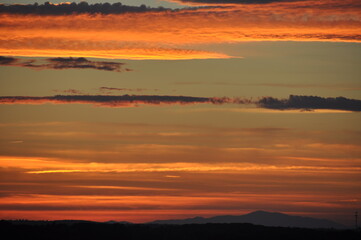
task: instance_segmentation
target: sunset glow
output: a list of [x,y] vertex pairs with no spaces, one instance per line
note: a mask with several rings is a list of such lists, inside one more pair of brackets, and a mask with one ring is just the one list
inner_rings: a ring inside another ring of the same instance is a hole
[[152,7],[138,6],[145,1],[135,1],[131,7],[115,3],[94,5],[95,1],[87,3],[40,3],[24,0],[27,5],[0,4],[0,219],[60,220],[69,219],[100,221],[126,221],[141,223],[157,220],[244,214],[253,211],[262,210],[329,219],[352,227],[355,212],[361,208],[361,69],[361,5],[358,0],[250,1],[246,3],[224,0],[190,0],[148,1]]

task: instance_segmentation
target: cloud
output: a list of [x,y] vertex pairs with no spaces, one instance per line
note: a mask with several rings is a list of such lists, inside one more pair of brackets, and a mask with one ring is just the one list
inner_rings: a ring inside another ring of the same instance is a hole
[[[92,90],[96,90],[102,94],[111,94],[115,92],[135,92],[154,91],[159,91],[159,89],[155,89],[139,88],[125,88],[107,87],[101,87]],[[89,94],[87,92],[76,89],[66,89],[64,90],[58,89],[51,90],[59,95],[64,94],[81,95],[85,95]]]
[[17,64],[15,63],[19,60],[17,59],[12,57],[8,57],[0,56],[0,65],[12,65]]
[[[159,172],[164,173],[187,172],[218,172],[231,173],[249,171],[259,171],[261,172],[282,170],[287,171],[298,170],[303,171],[316,170],[328,172],[342,172],[346,170],[351,173],[357,173],[361,168],[361,167],[339,166],[330,166],[326,167],[322,166],[302,165],[293,165],[292,162],[286,165],[280,165],[276,166],[273,164],[255,163],[241,162],[236,163],[232,162],[215,164],[213,163],[177,162],[157,163],[124,163],[78,162],[71,162],[57,161],[52,159],[40,158],[26,158],[0,157],[0,162],[2,162],[4,167],[22,168],[26,173],[33,174],[62,173],[90,173],[94,172],[105,173],[135,173],[139,172],[150,173],[154,173]],[[228,149],[231,151],[240,151],[237,149]]]
[[124,69],[122,68],[124,63],[115,62],[99,61],[91,61],[86,59],[82,57],[76,58],[71,57],[65,58],[60,57],[54,58],[49,58],[44,60],[48,63],[38,63],[42,60],[22,60],[11,57],[6,57],[0,56],[0,65],[5,66],[11,66],[24,67],[33,69],[38,70],[53,69],[57,70],[70,69],[91,69],[109,71],[119,72],[126,71],[132,71],[128,68]]
[[56,89],[52,91],[54,92],[61,93],[76,94],[82,94],[82,92],[80,90],[74,89],[60,90]]
[[[360,42],[361,16],[361,4],[355,0],[328,0],[320,1],[311,0],[307,1],[287,1],[258,4],[234,4],[230,6],[222,6],[182,9],[171,11],[165,10],[157,11],[129,12],[125,14],[91,14],[77,11],[59,15],[25,14],[0,13],[0,55],[23,56],[68,57],[92,57],[116,59],[164,59],[168,60],[228,58],[233,57],[226,54],[198,50],[186,49],[195,44],[199,50],[204,44],[233,43],[248,41],[317,41],[340,42]],[[55,9],[60,9],[62,5],[50,5]]]
[[304,110],[327,109],[339,110],[350,111],[361,111],[361,100],[349,99],[344,97],[328,98],[324,98],[316,96],[304,96],[290,95],[288,99],[280,99],[269,97],[264,97],[259,100],[256,104],[260,107],[271,109],[284,110],[290,110],[299,109]]
[[101,3],[89,4],[85,1],[78,3],[74,2],[69,4],[68,2],[56,4],[48,2],[40,5],[37,3],[25,5],[17,4],[8,5],[0,4],[0,13],[17,14],[26,14],[49,15],[59,15],[82,14],[113,14],[136,13],[147,12],[154,11],[152,12],[165,11],[173,11],[164,7],[152,8],[148,7],[144,5],[138,6],[130,6],[124,5],[120,2],[111,4],[107,3]]
[[[258,84],[243,84],[243,86],[251,86],[270,87],[275,87],[280,88],[278,87],[291,88],[318,88],[325,89],[342,90],[353,91],[357,91],[361,90],[361,86],[349,84],[306,84],[278,83],[260,83]],[[240,85],[242,84],[237,84]]]
[[233,6],[252,5],[250,4],[259,5],[275,4],[280,5],[288,5],[296,8],[299,7],[303,8],[304,7],[319,8],[319,7],[331,9],[329,8],[336,8],[340,7],[345,8],[357,8],[361,7],[361,3],[357,0],[321,0],[323,1],[315,0],[169,0],[172,2],[182,3],[184,4],[198,6]]
[[132,107],[142,105],[146,105],[179,104],[183,105],[196,104],[214,104],[218,105],[225,104],[254,105],[259,108],[278,110],[300,110],[304,111],[317,110],[322,110],[326,109],[330,110],[353,111],[357,112],[361,110],[361,100],[349,99],[344,97],[326,98],[315,96],[304,96],[290,95],[288,99],[281,99],[270,97],[262,97],[255,100],[244,98],[231,98],[225,97],[221,98],[215,97],[202,97],[180,96],[152,95],[66,95],[56,95],[54,96],[37,97],[23,96],[4,96],[0,97],[0,104],[43,104],[47,103],[60,104],[69,104],[73,103],[88,104],[93,104],[97,106],[110,107]]
[[157,105],[162,104],[195,104],[212,102],[213,100],[210,98],[197,97],[179,96],[170,96],[148,95],[121,95],[117,96],[103,95],[54,95],[56,96],[38,97],[19,96],[11,97],[0,97],[0,104],[42,104],[46,103],[63,104],[71,103],[94,104],[97,106],[120,107],[125,107],[136,106],[139,104]]
[[172,0],[175,2],[185,3],[192,4],[197,3],[195,4],[204,5],[214,5],[233,4],[264,4],[276,2],[287,2],[304,1],[308,1],[306,0]]
[[210,85],[231,86],[242,86],[263,87],[275,87],[280,88],[278,87],[289,88],[314,88],[329,89],[338,90],[357,91],[361,90],[361,86],[357,85],[349,84],[314,84],[292,83],[247,83],[225,82],[226,81],[218,82],[196,81],[184,81],[180,82],[174,82],[175,85]]
[[[57,35],[62,31],[53,31],[53,37],[48,36],[44,31],[44,37],[14,37],[18,39],[2,40],[0,31],[0,54],[5,55],[33,57],[86,57],[114,59],[149,60],[178,60],[201,59],[223,59],[236,58],[226,54],[208,51],[176,48],[160,46],[157,46],[153,43],[146,43],[147,39],[146,35],[141,41],[144,43],[139,43],[139,39],[133,44],[124,44],[121,39],[116,40],[118,33],[102,33],[100,32],[91,37],[94,32],[81,32],[85,39],[65,39],[76,37],[80,32],[75,33],[70,30],[65,32],[63,36]],[[36,35],[36,31],[29,34]],[[132,38],[132,33],[127,36]],[[113,39],[107,40],[108,36]]]
[[104,92],[109,93],[116,91],[120,91],[137,92],[141,92],[149,90],[156,91],[160,90],[158,89],[153,89],[137,88],[123,88],[107,87],[100,87],[99,90],[100,92]]

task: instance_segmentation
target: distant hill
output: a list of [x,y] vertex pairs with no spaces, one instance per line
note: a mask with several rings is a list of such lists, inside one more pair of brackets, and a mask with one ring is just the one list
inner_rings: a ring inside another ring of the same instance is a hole
[[346,228],[345,226],[335,222],[329,220],[298,216],[294,216],[275,212],[256,211],[248,214],[242,215],[231,215],[217,216],[208,218],[198,217],[185,219],[163,220],[158,220],[149,223],[152,224],[194,224],[217,223],[249,223],[257,225],[269,226],[276,227],[287,227],[310,228],[330,228],[341,229]]
[[110,224],[133,224],[133,223],[126,221],[117,221],[111,220],[103,223]]
[[[133,224],[133,223],[125,221],[116,221],[112,220],[104,222],[100,222],[84,220],[53,220],[55,221],[47,220],[29,220],[23,219],[25,220],[8,220],[8,222],[10,222],[14,225],[28,225],[32,226],[39,225],[50,225],[48,224],[55,225],[68,225],[70,226],[78,224]],[[1,221],[7,221],[5,220],[0,220]]]
[[[51,224],[56,225],[71,225],[83,223],[84,224],[93,223],[97,223],[93,221],[81,220],[53,220],[55,221],[47,220],[31,220],[21,219],[19,220],[8,220],[14,225],[28,225],[32,226],[39,225],[47,225]],[[0,221],[4,221],[6,220],[2,220]]]
[[278,227],[271,227],[249,224],[251,223],[228,223],[186,224],[119,224],[115,223],[111,224],[102,222],[78,221],[35,221],[39,224],[34,224],[30,221],[22,221],[0,220],[0,231],[4,239],[13,239],[60,240],[97,240],[101,239],[112,240],[128,239],[135,240],[153,239],[174,240],[259,240],[273,239],[282,240],[319,240],[323,239],[332,240],[361,240],[361,231],[354,229],[320,229],[300,228]]

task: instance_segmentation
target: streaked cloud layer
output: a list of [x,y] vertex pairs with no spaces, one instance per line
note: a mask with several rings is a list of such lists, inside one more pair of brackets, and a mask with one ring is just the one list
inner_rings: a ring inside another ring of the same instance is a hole
[[230,104],[255,105],[260,108],[280,110],[304,110],[308,111],[320,109],[325,109],[361,112],[361,100],[351,99],[342,97],[332,98],[325,98],[314,96],[300,96],[290,95],[288,99],[279,99],[271,97],[262,97],[257,100],[242,98],[197,97],[185,96],[143,95],[57,95],[53,96],[38,97],[22,96],[0,96],[0,104],[43,104],[47,103],[60,104],[78,103],[83,104],[94,104],[95,106],[116,107],[131,107],[143,105],[183,104],[200,104],[204,103],[221,105],[222,104]]
[[[74,218],[74,213],[83,219],[108,220],[113,218],[138,222],[180,216],[235,214],[263,208],[299,213],[330,214],[330,209],[336,215],[349,211],[360,205],[360,194],[348,191],[358,186],[361,163],[360,154],[360,143],[347,143],[352,138],[357,138],[358,132],[348,132],[349,139],[336,138],[344,131],[309,131],[286,128],[231,128],[221,127],[166,125],[65,122],[45,122],[41,123],[22,123],[0,124],[0,129],[4,134],[0,136],[2,154],[0,158],[2,179],[1,190],[0,217],[10,216],[37,219],[46,217],[50,219]],[[22,139],[22,142],[5,142],[10,139]]]
[[[359,4],[353,0],[342,1],[329,0],[325,1],[306,1],[276,2],[264,4],[246,4],[224,7],[185,9],[174,11],[159,8],[157,11],[131,12],[124,14],[101,14],[73,13],[69,15],[40,15],[35,12],[31,14],[14,14],[4,11],[1,15],[0,54],[18,56],[65,56],[135,59],[192,59],[225,58],[233,57],[225,54],[198,50],[192,50],[193,46],[212,43],[234,43],[248,41],[325,41],[348,42],[360,42],[361,17]],[[61,8],[61,5],[55,5],[54,9]]]

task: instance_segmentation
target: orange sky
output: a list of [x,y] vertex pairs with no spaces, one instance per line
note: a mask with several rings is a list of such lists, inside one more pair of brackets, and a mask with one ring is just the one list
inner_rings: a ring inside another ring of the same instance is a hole
[[[220,7],[169,11],[118,14],[21,15],[0,13],[0,57],[0,77],[0,214],[0,219],[78,219],[102,221],[110,220],[140,222],[163,219],[230,214],[243,214],[256,210],[275,211],[298,215],[328,218],[349,225],[353,223],[353,213],[361,208],[361,156],[360,69],[361,13],[358,1],[312,0],[264,4],[232,4]],[[118,70],[99,71],[105,63],[114,63]],[[49,60],[41,57],[60,57],[55,64],[49,66]],[[79,59],[69,57],[98,58],[76,64]],[[277,105],[291,100],[294,105],[282,108]],[[113,101],[103,100],[112,96],[119,97]],[[301,105],[311,101],[311,108]],[[130,101],[118,100],[126,95]],[[68,61],[71,65],[57,65]]]
[[[322,216],[332,208],[332,217],[336,218],[360,203],[360,194],[346,190],[358,188],[361,162],[359,145],[332,140],[334,136],[342,132],[318,131],[297,131],[285,128],[216,128],[202,127],[195,130],[194,127],[165,125],[161,126],[152,125],[61,123],[50,123],[41,124],[3,124],[1,127],[4,156],[0,158],[3,176],[2,187],[4,196],[0,204],[2,217],[42,219],[47,218],[51,219],[68,218],[72,216],[71,211],[75,211],[78,218],[103,221],[113,218],[138,222],[148,221],[175,216],[184,217],[200,214],[207,216],[222,214],[239,214],[256,209],[268,209],[312,216]],[[22,139],[19,141],[3,142],[7,139]],[[41,150],[35,146],[42,146]]]

